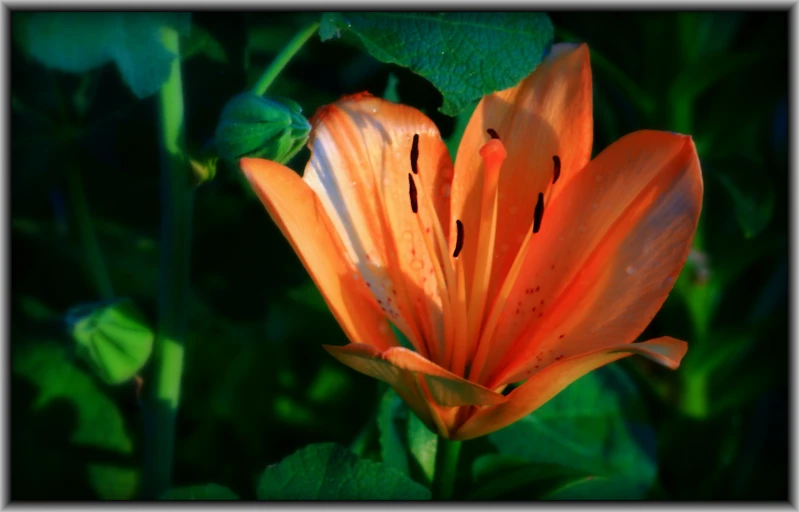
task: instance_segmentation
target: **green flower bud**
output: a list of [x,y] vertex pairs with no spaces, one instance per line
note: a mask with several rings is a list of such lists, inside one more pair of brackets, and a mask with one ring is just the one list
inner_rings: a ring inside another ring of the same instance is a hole
[[140,371],[151,355],[154,338],[154,334],[146,319],[130,299],[121,299],[111,301],[78,306],[67,312],[66,322],[71,335],[76,344],[76,352],[104,382],[113,385],[122,383],[132,378]]
[[297,103],[287,99],[265,98],[250,92],[245,92],[232,98],[225,107],[215,134],[216,147],[220,157],[237,167],[239,158],[248,157],[257,157],[284,163],[297,153],[307,141],[311,127],[309,122],[301,113],[301,108]]

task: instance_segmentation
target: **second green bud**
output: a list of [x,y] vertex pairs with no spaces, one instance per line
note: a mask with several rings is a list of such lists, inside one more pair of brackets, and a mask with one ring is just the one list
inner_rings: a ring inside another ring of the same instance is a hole
[[298,152],[307,141],[311,127],[309,122],[302,114],[302,109],[297,103],[287,99],[265,98],[250,92],[246,92],[233,97],[225,107],[215,133],[216,148],[220,157],[237,167],[239,158],[254,157],[285,163]]

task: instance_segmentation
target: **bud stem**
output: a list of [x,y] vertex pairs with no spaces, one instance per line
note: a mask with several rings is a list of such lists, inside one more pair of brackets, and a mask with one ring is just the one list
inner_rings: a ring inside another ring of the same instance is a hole
[[318,29],[321,24],[317,21],[308,25],[304,28],[288,43],[267,68],[261,76],[253,88],[253,92],[261,97],[283,69],[294,56]]
[[[149,377],[145,415],[145,447],[142,498],[154,499],[170,488],[172,476],[175,426],[180,393],[180,383],[182,374],[189,274],[192,202],[191,172],[185,154],[184,110],[180,58],[172,60],[170,76],[159,92],[158,106],[162,175],[161,255],[158,323]],[[179,35],[174,29],[164,28],[163,41],[167,49],[179,56]]]

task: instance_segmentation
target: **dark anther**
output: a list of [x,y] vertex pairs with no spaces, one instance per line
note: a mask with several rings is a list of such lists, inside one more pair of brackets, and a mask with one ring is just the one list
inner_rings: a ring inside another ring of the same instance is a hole
[[540,229],[542,219],[544,211],[544,198],[543,193],[539,193],[537,202],[534,213],[534,222],[533,233],[537,233]]
[[553,184],[557,181],[560,175],[561,169],[561,163],[560,159],[558,155],[554,155],[553,157],[554,167]]
[[415,183],[411,174],[409,172],[409,191],[411,206],[413,213],[417,213],[418,209],[417,196],[417,191]]
[[490,128],[488,129],[487,130],[488,135],[489,134],[492,139],[500,139],[500,138],[498,134],[494,129]]
[[418,167],[419,145],[419,134],[414,134],[410,157],[411,164],[411,168],[414,174],[418,174]]
[[460,220],[456,220],[457,236],[456,245],[453,253],[453,257],[457,258],[461,251],[463,247],[464,241],[464,228],[462,223]]

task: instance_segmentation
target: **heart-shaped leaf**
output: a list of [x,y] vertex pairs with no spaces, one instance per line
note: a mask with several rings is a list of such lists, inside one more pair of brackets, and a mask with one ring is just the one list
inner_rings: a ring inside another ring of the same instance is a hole
[[554,398],[523,419],[489,436],[490,441],[498,448],[501,454],[511,455],[531,463],[559,466],[581,476],[555,488],[543,496],[548,499],[645,499],[658,471],[655,462],[654,431],[645,421],[645,412],[632,382],[619,367],[612,365],[588,374],[569,386]]
[[356,34],[371,55],[381,61],[406,67],[430,81],[443,95],[444,101],[441,112],[453,116],[484,95],[513,86],[535,69],[549,51],[553,40],[553,27],[547,15],[542,13],[520,12],[493,13],[485,12],[376,12],[364,13],[348,12],[344,13],[327,13],[323,16],[320,37],[324,40],[329,39],[341,31],[348,30]]
[[168,27],[188,36],[190,25],[190,13],[146,12],[34,12],[15,17],[15,35],[18,43],[32,56],[46,66],[66,72],[81,73],[109,62],[115,62],[125,82],[136,96],[143,98],[154,94],[168,78],[172,60],[178,57],[165,48],[161,38],[163,28]]
[[265,500],[423,500],[431,498],[429,490],[418,484],[400,472],[379,463],[361,459],[342,446],[332,443],[310,445],[283,459],[280,463],[268,467],[261,476],[257,491],[258,499]]

